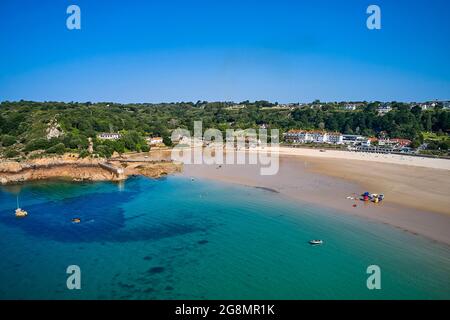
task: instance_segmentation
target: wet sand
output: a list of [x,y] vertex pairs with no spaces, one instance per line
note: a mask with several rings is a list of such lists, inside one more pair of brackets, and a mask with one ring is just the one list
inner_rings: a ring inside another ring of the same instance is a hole
[[[289,198],[331,208],[343,213],[364,217],[378,222],[390,225],[408,232],[450,245],[450,170],[445,169],[448,163],[429,161],[434,159],[424,159],[417,165],[409,165],[414,159],[402,159],[394,157],[391,161],[384,162],[373,155],[371,160],[338,158],[332,156],[328,151],[318,156],[308,152],[308,155],[288,155],[280,151],[280,169],[276,175],[262,177],[259,165],[233,165],[225,164],[220,167],[216,165],[184,165],[183,176],[203,178],[256,187],[276,192]],[[382,203],[377,204],[347,199],[348,196],[356,197],[365,191],[376,193],[384,193],[386,198]]]

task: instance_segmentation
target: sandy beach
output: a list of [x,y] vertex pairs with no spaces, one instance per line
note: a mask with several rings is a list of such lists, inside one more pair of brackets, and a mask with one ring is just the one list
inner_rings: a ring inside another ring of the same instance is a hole
[[[364,217],[385,224],[450,245],[450,160],[390,155],[365,154],[342,151],[330,151],[322,152],[313,149],[289,148],[280,148],[280,169],[276,175],[264,176],[260,175],[259,165],[241,165],[225,164],[221,166],[201,164],[185,164],[183,175],[251,186],[266,188],[289,198],[331,208],[343,213]],[[349,199],[346,197],[356,197],[365,191],[385,194],[385,201],[378,204]]]
[[[386,164],[396,164],[401,165],[437,169],[450,170],[450,160],[446,159],[432,158],[416,156],[410,156],[395,154],[382,154],[359,152],[355,152],[336,150],[325,150],[322,152],[318,149],[303,148],[281,147],[278,150],[280,155],[289,155],[327,159],[359,160],[369,162],[374,162]],[[274,149],[268,148],[267,149],[272,151]]]
[[[290,199],[330,208],[338,212],[366,218],[385,224],[450,245],[450,160],[392,155],[367,154],[343,151],[339,151],[281,147],[279,151],[279,172],[274,175],[260,175],[261,165],[247,165],[225,164],[221,165],[185,164],[181,174],[187,177],[197,177],[261,188],[277,193]],[[112,180],[111,174],[100,168],[79,167],[79,161],[71,160],[76,162],[77,166],[48,168],[23,171],[19,168],[9,168],[9,178],[17,181],[32,180],[63,176],[69,176],[78,180]],[[147,161],[170,161],[171,151],[166,149],[142,153],[128,154],[121,158],[110,159],[118,166],[122,161],[130,161],[125,169],[127,175],[139,174],[158,178],[162,172],[171,174],[177,171],[164,167],[171,163],[164,163],[158,166]],[[385,194],[385,199],[381,204],[365,203],[359,200],[359,195],[365,191]],[[153,167],[150,171],[143,170],[143,165]]]

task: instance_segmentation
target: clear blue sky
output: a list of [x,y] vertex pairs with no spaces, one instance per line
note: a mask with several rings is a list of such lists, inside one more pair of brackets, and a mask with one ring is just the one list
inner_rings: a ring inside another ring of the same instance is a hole
[[[313,1],[179,0],[140,1],[110,0],[0,0],[0,100],[29,100],[143,102],[216,100],[268,100],[282,102],[305,102],[317,99],[324,101],[359,100],[414,101],[450,98],[450,0],[317,0]],[[377,32],[366,29],[366,7],[371,4],[378,4],[382,11],[382,29]],[[70,31],[66,27],[66,7],[75,3],[81,7],[82,29]]]

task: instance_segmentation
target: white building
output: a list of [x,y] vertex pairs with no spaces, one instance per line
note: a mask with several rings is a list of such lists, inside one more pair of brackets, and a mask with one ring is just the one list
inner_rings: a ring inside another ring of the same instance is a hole
[[391,111],[392,109],[392,107],[390,105],[386,104],[384,105],[382,105],[377,108],[378,113],[381,115],[383,115]]
[[103,140],[117,140],[121,138],[121,134],[117,133],[102,133],[98,135],[97,138]]
[[284,134],[285,141],[295,143],[322,143],[339,144],[343,144],[343,138],[342,134],[335,132],[317,131],[295,130],[291,130]]
[[364,138],[360,141],[360,145],[364,147],[370,147],[371,145],[371,140],[365,137],[362,137]]
[[336,144],[343,144],[343,135],[340,133],[336,132],[326,133],[326,139],[325,139],[327,143]]
[[421,107],[422,111],[425,111],[433,109],[436,105],[435,103],[423,103],[419,105]]
[[233,105],[225,108],[227,110],[233,110],[242,109],[246,107],[246,105],[244,104],[235,104],[237,105]]
[[392,139],[382,139],[378,140],[379,146],[383,146],[393,148],[401,148],[409,146],[411,144],[411,140],[398,138],[394,138]]
[[306,138],[307,132],[302,130],[291,130],[285,133],[284,134],[284,139],[286,142],[299,143],[304,143],[306,142]]
[[355,104],[349,104],[344,106],[344,110],[353,111],[357,109],[355,108],[357,108]]
[[325,143],[326,141],[326,132],[322,131],[310,131],[306,133],[306,135],[308,142],[319,143]]
[[163,142],[163,138],[161,137],[148,137],[145,139],[149,145],[155,145],[162,144]]
[[370,140],[365,137],[360,135],[356,135],[344,134],[342,137],[343,143],[349,145],[354,145],[358,144],[359,145],[366,145],[366,146],[370,145]]

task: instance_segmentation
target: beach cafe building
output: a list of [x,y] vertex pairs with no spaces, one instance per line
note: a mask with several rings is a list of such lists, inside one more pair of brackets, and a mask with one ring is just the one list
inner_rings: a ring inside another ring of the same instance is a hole
[[354,135],[344,134],[342,138],[343,139],[343,143],[349,145],[364,145],[369,146],[370,144],[370,140],[367,138],[363,136],[359,135]]

